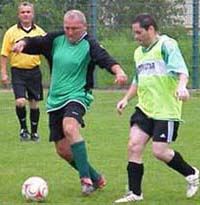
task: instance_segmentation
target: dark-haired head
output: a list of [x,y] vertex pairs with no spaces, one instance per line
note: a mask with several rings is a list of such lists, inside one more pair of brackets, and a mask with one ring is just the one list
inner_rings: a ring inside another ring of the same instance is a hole
[[150,26],[153,26],[156,32],[158,29],[156,22],[154,18],[151,14],[146,13],[142,13],[142,14],[137,15],[135,19],[133,20],[133,24],[139,23],[141,28],[145,28],[143,29],[148,30]]

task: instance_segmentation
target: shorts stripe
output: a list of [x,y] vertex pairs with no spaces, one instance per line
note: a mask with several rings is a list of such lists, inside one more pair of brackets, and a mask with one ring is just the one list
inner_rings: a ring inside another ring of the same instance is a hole
[[172,142],[173,138],[174,130],[174,121],[168,121],[168,131],[167,142]]

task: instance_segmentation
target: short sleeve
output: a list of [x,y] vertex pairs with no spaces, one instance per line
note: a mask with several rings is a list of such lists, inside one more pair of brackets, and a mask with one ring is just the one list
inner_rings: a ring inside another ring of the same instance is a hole
[[14,43],[14,39],[13,41],[12,36],[9,31],[9,29],[5,34],[3,39],[1,51],[1,55],[6,56],[6,57],[9,56],[9,55],[11,51],[12,46]]
[[179,48],[177,42],[173,39],[169,38],[165,40],[164,41],[162,47],[162,52],[164,56],[164,59],[166,63],[167,67],[167,72],[170,73],[170,72],[177,73],[183,73],[187,75],[188,77],[188,70],[184,59]]

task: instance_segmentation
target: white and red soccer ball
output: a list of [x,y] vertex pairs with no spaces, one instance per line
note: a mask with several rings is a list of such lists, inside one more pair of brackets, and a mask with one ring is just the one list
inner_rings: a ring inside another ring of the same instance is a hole
[[41,202],[39,201],[44,201],[48,194],[48,185],[46,181],[42,178],[37,176],[32,176],[25,180],[25,181],[22,186],[22,194],[25,198],[27,200],[32,201],[36,201]]

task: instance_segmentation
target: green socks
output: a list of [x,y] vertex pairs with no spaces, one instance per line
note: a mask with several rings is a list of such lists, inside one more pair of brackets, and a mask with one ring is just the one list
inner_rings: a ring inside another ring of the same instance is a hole
[[[91,181],[97,181],[100,177],[100,175],[89,163],[88,161],[89,169],[90,178],[93,180]],[[68,163],[75,169],[78,170],[74,160]]]
[[82,141],[71,145],[71,150],[73,155],[74,161],[79,173],[80,177],[80,178],[85,177],[86,177],[90,178],[89,169],[89,165],[87,159],[87,153],[85,143],[86,142]]
[[78,170],[79,174],[81,178],[83,177],[87,177],[92,179],[93,181],[98,180],[100,176],[95,169],[91,166],[87,160],[87,153],[85,143],[85,141],[82,141],[71,145],[71,149],[73,156],[73,161],[70,162],[70,165],[77,170]]

